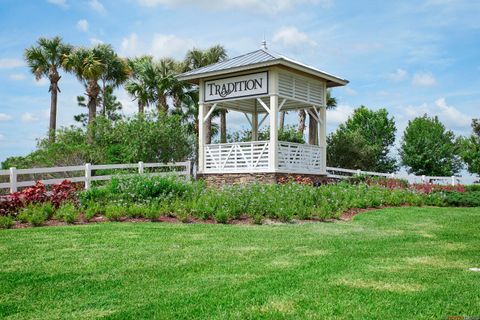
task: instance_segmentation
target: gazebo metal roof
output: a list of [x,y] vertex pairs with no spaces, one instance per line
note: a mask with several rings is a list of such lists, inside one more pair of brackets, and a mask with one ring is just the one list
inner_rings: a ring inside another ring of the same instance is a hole
[[327,87],[343,86],[347,84],[348,80],[339,77],[299,62],[270,50],[264,48],[251,52],[223,61],[200,68],[183,73],[177,76],[179,80],[197,83],[199,79],[222,74],[231,73],[270,66],[279,65],[301,71],[316,77],[321,78],[327,81]]

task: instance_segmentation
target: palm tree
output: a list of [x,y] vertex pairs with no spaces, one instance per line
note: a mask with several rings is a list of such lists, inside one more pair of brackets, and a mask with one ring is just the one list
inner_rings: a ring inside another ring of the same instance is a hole
[[144,114],[145,109],[148,105],[150,100],[151,100],[149,91],[146,84],[145,74],[148,67],[147,65],[152,63],[152,57],[144,56],[139,58],[135,58],[127,61],[132,71],[131,78],[126,82],[125,87],[126,91],[137,101],[139,114]]
[[[191,70],[195,69],[212,64],[225,60],[227,58],[227,54],[226,50],[223,46],[219,45],[215,45],[205,50],[193,49],[188,51],[184,63],[185,61],[186,70]],[[224,136],[219,137],[221,141],[226,140],[226,128],[223,128],[226,122],[226,110],[223,109],[218,112],[220,113],[212,114],[207,120],[206,144],[211,143],[212,131],[212,119],[216,114],[220,114],[221,119],[220,123],[222,127],[220,131]]]
[[[100,77],[101,82],[102,84],[101,89],[102,93],[102,97],[110,95],[112,95],[114,89],[118,87],[124,83],[128,78],[130,71],[128,64],[126,60],[119,57],[112,48],[111,45],[101,44],[94,48],[100,60],[104,65],[104,71]],[[105,118],[107,115],[108,109],[106,106],[106,99],[102,98],[102,103],[101,101],[102,109],[101,113]],[[111,89],[111,92],[106,92]]]
[[57,111],[57,101],[58,93],[60,90],[58,83],[61,78],[59,71],[62,65],[61,62],[63,56],[69,54],[73,48],[69,45],[64,43],[60,37],[55,37],[51,39],[43,38],[38,39],[37,46],[33,46],[25,50],[25,59],[32,73],[34,74],[37,81],[44,77],[48,78],[50,82],[49,91],[51,95],[49,131],[49,141],[54,142],[55,138]]
[[93,135],[92,128],[97,112],[97,106],[99,103],[99,96],[101,89],[98,83],[106,69],[105,64],[101,59],[100,53],[96,49],[96,47],[92,48],[84,48],[80,47],[75,49],[69,54],[64,57],[63,61],[63,65],[66,70],[73,73],[84,85],[86,89],[86,94],[88,98],[87,106],[88,110],[88,118],[89,132],[88,139],[89,143],[93,143]]

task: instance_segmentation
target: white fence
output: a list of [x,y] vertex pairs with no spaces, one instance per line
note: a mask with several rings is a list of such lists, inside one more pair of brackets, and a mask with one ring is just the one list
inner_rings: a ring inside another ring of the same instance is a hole
[[[204,167],[204,172],[208,173],[243,172],[264,172],[270,168],[270,143],[267,141],[256,141],[252,142],[238,142],[232,143],[210,144],[204,147],[205,160]],[[323,174],[325,171],[321,164],[323,148],[318,146],[287,142],[278,142],[278,165],[279,169],[291,172],[310,172],[316,174]]]
[[404,179],[412,183],[431,183],[450,184],[454,186],[458,184],[467,184],[467,178],[452,176],[448,177],[434,176],[427,176],[423,175],[421,176],[400,174],[390,173],[391,174],[366,171],[346,169],[340,168],[330,167],[326,168],[328,175],[328,177],[336,179],[347,179],[353,176],[358,175],[378,176],[383,177],[393,178]]
[[[8,170],[0,170],[0,176],[9,176],[9,182],[0,183],[0,189],[10,189],[10,192],[16,192],[18,188],[32,186],[34,185],[36,180],[38,180],[47,185],[59,183],[65,180],[69,180],[73,182],[84,182],[85,189],[90,188],[91,182],[111,179],[113,175],[92,175],[92,171],[97,170],[137,169],[140,174],[156,175],[175,174],[181,176],[189,177],[191,173],[191,162],[163,163],[147,163],[139,162],[135,164],[119,164],[93,165],[88,163],[84,165],[60,167],[21,169],[11,168]],[[19,181],[18,176],[22,175],[45,174],[63,174],[67,175],[73,172],[83,172],[82,176],[69,176],[58,178],[38,179],[26,181]],[[163,172],[145,172],[146,168],[168,170]]]
[[256,141],[254,142],[241,142],[231,143],[211,144],[204,146],[205,155],[204,172],[213,173],[219,173],[236,171],[253,172],[264,171],[269,168],[269,142],[265,141]]

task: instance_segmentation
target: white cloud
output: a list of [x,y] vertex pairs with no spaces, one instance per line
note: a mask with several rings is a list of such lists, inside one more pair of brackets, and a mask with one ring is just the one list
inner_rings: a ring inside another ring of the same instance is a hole
[[431,103],[424,103],[419,106],[409,106],[404,109],[404,112],[407,118],[413,118],[425,115],[426,114],[429,116],[438,116],[439,120],[445,124],[448,129],[452,129],[460,131],[468,132],[470,129],[471,120],[472,118],[463,113],[453,106],[448,105],[445,98],[440,98]]
[[243,9],[253,11],[260,11],[264,13],[274,14],[280,12],[282,12],[297,6],[307,4],[313,4],[318,5],[323,8],[330,8],[333,4],[333,0],[225,0],[221,1],[201,0],[137,0],[138,3],[143,6],[152,7],[159,5],[168,6],[166,7],[180,6],[184,5],[189,6],[195,5],[207,9],[218,9],[222,10],[235,9]]
[[357,91],[348,86],[344,87],[343,87],[346,94],[350,95],[352,96],[357,95]]
[[0,134],[0,141],[6,141],[6,137],[2,134]]
[[90,43],[93,45],[97,45],[105,43],[101,40],[96,38],[90,38]]
[[40,87],[49,85],[50,83],[48,79],[44,77],[40,79],[37,81],[38,80],[34,80],[34,85],[36,86],[40,86]]
[[106,11],[104,5],[98,0],[91,0],[89,3],[90,7],[97,12],[101,13],[105,13]]
[[7,77],[11,80],[14,81],[21,81],[26,79],[26,76],[23,74],[19,73],[17,74],[11,74]]
[[10,69],[24,66],[25,65],[24,61],[19,59],[13,58],[0,58],[0,69]]
[[307,34],[300,31],[295,27],[291,26],[284,26],[277,30],[274,34],[272,39],[274,43],[278,43],[286,47],[299,47],[304,45],[313,46],[316,44]]
[[412,83],[413,85],[418,86],[432,86],[436,84],[437,83],[435,78],[431,73],[425,72],[418,72],[413,76]]
[[34,114],[29,112],[26,112],[21,115],[21,120],[24,122],[33,122],[38,120],[38,119]]
[[63,8],[67,8],[68,6],[67,2],[65,1],[67,0],[47,0],[48,3],[56,5]]
[[354,108],[348,105],[339,105],[333,110],[327,110],[327,123],[330,125],[338,125],[344,122],[353,114]]
[[390,73],[389,77],[391,81],[395,82],[399,82],[405,80],[407,76],[407,71],[404,70],[400,68],[397,68],[395,72],[391,73]]
[[0,113],[0,121],[8,121],[12,119],[13,118],[9,115],[4,113]]
[[141,41],[136,33],[133,33],[122,40],[120,53],[124,56],[130,56],[151,55],[158,58],[163,57],[168,57],[183,58],[187,50],[193,47],[194,43],[192,40],[178,37],[174,35],[154,34],[150,43],[146,44],[142,41]]
[[78,21],[76,25],[77,29],[84,32],[87,32],[89,28],[89,24],[87,20],[86,19],[82,19]]

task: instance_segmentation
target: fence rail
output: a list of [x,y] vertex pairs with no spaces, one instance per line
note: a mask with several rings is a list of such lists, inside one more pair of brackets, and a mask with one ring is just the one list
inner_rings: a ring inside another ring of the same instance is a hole
[[[85,189],[89,189],[92,181],[97,181],[108,180],[112,178],[113,174],[103,175],[91,175],[96,170],[109,170],[132,169],[137,169],[139,174],[158,175],[163,175],[168,173],[182,176],[189,177],[191,173],[191,163],[187,160],[186,162],[166,163],[146,163],[140,162],[133,164],[109,164],[93,165],[88,163],[84,165],[76,166],[41,168],[18,169],[14,168],[7,170],[0,170],[0,177],[5,176],[9,176],[9,182],[0,183],[0,189],[8,189],[12,192],[16,192],[18,188],[32,186],[38,180],[47,185],[59,183],[67,179],[73,182],[84,182]],[[18,176],[24,175],[41,174],[55,174],[62,173],[64,174],[72,172],[82,172],[83,176],[75,176],[71,177],[39,179],[24,181],[19,181]],[[145,168],[154,169],[167,169],[170,171],[160,172],[145,172]]]
[[336,179],[347,179],[353,176],[358,175],[380,176],[381,177],[395,178],[408,180],[410,182],[430,183],[434,182],[438,182],[446,184],[450,184],[454,186],[461,183],[466,180],[466,178],[454,176],[447,177],[445,176],[428,176],[424,175],[420,176],[390,173],[383,173],[367,171],[356,170],[339,168],[331,167],[327,167],[328,177]]

